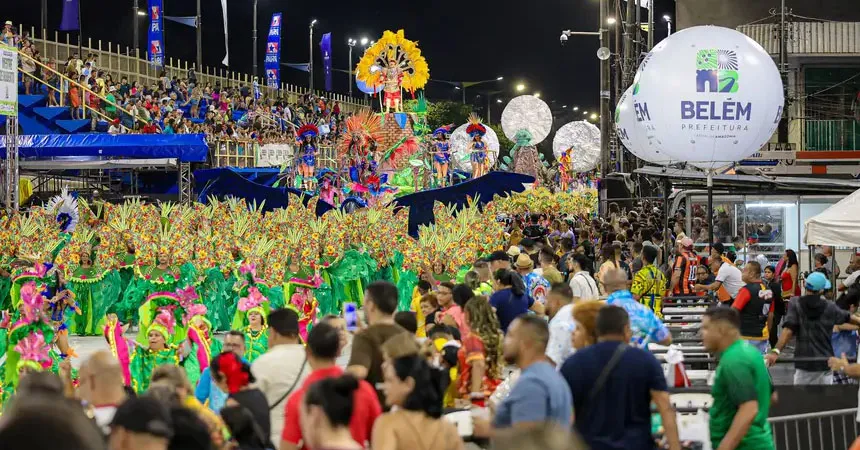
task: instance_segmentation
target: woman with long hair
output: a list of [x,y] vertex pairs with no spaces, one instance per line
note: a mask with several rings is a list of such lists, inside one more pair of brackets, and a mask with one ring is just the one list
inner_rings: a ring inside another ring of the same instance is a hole
[[372,440],[374,450],[463,450],[464,445],[455,426],[442,418],[443,406],[443,398],[449,379],[445,370],[432,368],[421,355],[413,337],[406,334],[401,334],[390,339],[383,344],[382,351],[387,356],[383,366],[386,403],[393,411],[379,417],[374,424]]
[[[271,426],[268,401],[264,393],[251,385],[256,381],[251,371],[250,365],[233,352],[223,352],[213,359],[210,366],[210,372],[213,382],[222,390],[228,393],[228,398],[224,406],[240,406],[245,408],[250,412],[266,437],[271,435]],[[267,448],[273,447],[267,438]]]
[[494,275],[494,286],[495,292],[490,296],[489,303],[496,311],[496,315],[502,331],[506,332],[511,322],[520,315],[526,313],[530,310],[534,311],[539,314],[543,314],[543,304],[534,301],[526,292],[525,284],[521,276],[517,273],[508,269],[498,269]]
[[310,450],[363,450],[363,444],[356,442],[353,438],[349,427],[354,405],[353,399],[355,392],[359,386],[358,380],[350,375],[344,375],[336,378],[326,378],[311,385],[304,395],[300,412],[300,422],[304,444]]
[[461,340],[461,347],[458,353],[458,361],[460,377],[459,388],[460,398],[482,407],[501,381],[501,370],[503,362],[503,351],[502,347],[503,337],[497,317],[487,299],[481,296],[473,298],[467,302],[464,313],[466,321],[470,328]]
[[601,295],[605,295],[608,294],[603,279],[606,273],[612,270],[620,268],[618,260],[616,258],[616,252],[614,246],[608,242],[602,245],[600,253],[601,256],[599,269],[595,277],[598,284]]
[[782,287],[782,298],[786,300],[792,297],[801,295],[801,289],[799,281],[799,263],[797,255],[794,250],[787,249],[783,258],[785,262],[780,278]]

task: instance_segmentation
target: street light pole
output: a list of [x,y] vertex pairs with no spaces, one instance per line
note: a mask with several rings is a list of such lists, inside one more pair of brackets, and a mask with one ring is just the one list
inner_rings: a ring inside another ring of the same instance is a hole
[[465,83],[461,83],[462,97],[462,102],[465,106],[466,102],[466,88]]
[[309,77],[309,90],[311,94],[313,94],[314,88],[313,65],[313,36],[314,26],[317,20],[315,19],[310,22],[309,28],[309,61],[308,65]]
[[353,77],[353,73],[352,54],[353,48],[357,42],[355,40],[350,38],[348,41],[349,53],[348,51],[349,57],[349,72],[348,70],[349,77],[348,81],[349,89],[349,96],[351,100],[353,93],[353,83],[354,85]]
[[[202,61],[202,17],[201,0],[196,0],[196,46],[197,58],[196,56],[197,64],[196,71],[201,71],[203,66]],[[255,45],[256,48],[256,42]]]
[[[41,0],[41,11],[40,15],[41,23],[41,34],[44,38],[46,32],[47,26],[47,0]],[[37,36],[33,36],[34,38]]]
[[[610,120],[611,116],[610,109],[610,64],[609,57],[600,61],[600,122],[601,144],[601,174],[604,178],[610,171]],[[609,31],[606,25],[609,9],[608,0],[600,0],[599,9],[599,32],[600,46],[603,47],[607,46],[609,42]],[[606,199],[605,182],[601,194],[602,200],[600,204],[603,208],[604,214],[606,210]]]
[[252,56],[253,60],[252,67],[252,75],[257,76],[258,63],[257,52],[258,35],[257,26],[257,12],[258,0],[253,0],[252,13],[252,36],[253,47]]
[[139,0],[134,0],[133,7],[133,49],[137,52],[139,44],[139,26],[137,25],[138,17],[140,13],[139,4]]

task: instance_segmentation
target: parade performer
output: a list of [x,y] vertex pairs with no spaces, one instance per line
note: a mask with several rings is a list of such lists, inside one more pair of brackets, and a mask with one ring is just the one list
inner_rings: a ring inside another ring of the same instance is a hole
[[[175,322],[180,322],[182,311],[178,307],[178,299],[175,294],[177,290],[192,286],[197,280],[196,271],[190,260],[193,242],[185,237],[190,234],[191,211],[181,210],[173,204],[163,204],[161,208],[158,225],[157,242],[151,239],[142,243],[139,247],[140,253],[136,255],[135,277],[125,292],[117,310],[121,320],[126,322],[138,320],[140,328],[138,342],[142,344],[146,342],[146,331],[157,313],[161,306],[172,307],[176,314]],[[176,338],[179,343],[184,339],[184,327],[179,327]]]
[[487,131],[485,126],[481,123],[481,119],[473,113],[469,118],[469,124],[466,130],[467,134],[472,138],[468,148],[472,169],[472,177],[477,178],[486,174],[489,166],[488,147],[483,138]]
[[453,125],[446,125],[435,130],[432,135],[434,139],[433,146],[433,161],[437,182],[437,186],[444,186],[448,184],[448,177],[450,158],[451,158],[449,136]]
[[319,195],[321,200],[333,206],[338,206],[340,203],[341,195],[338,189],[335,185],[336,173],[327,168],[322,168],[317,179],[319,190]]
[[315,174],[316,156],[317,148],[315,144],[315,139],[319,134],[319,130],[317,126],[313,124],[305,124],[299,128],[296,134],[297,138],[297,143],[300,147],[301,151],[301,158],[298,167],[298,172],[302,179],[302,188],[307,190],[310,186]]
[[[110,306],[119,300],[121,293],[121,279],[118,272],[111,267],[114,263],[104,253],[101,246],[92,246],[96,232],[79,227],[69,243],[57,257],[57,263],[60,269],[61,283],[71,294],[80,310],[71,320],[68,327],[72,333],[91,336],[100,334],[102,327],[100,323]],[[106,244],[107,239],[101,239]]]
[[173,313],[167,309],[162,309],[146,330],[147,342],[144,346],[139,342],[131,358],[129,369],[131,376],[131,385],[135,392],[140,393],[145,392],[149,387],[152,373],[155,368],[163,364],[180,365],[180,359],[177,347],[171,343],[176,323]]
[[[249,287],[255,287],[268,299],[273,309],[284,307],[285,299],[283,283],[285,269],[279,260],[272,253],[275,247],[276,241],[263,237],[256,240],[235,274],[237,280],[233,288],[235,302],[237,306],[240,299],[249,296]],[[236,313],[234,313],[232,329],[237,329],[236,324]]]
[[[383,91],[382,106],[386,114],[393,111],[402,113],[402,90],[405,89],[414,95],[415,90],[423,88],[429,79],[429,68],[416,43],[405,38],[403,30],[397,32],[385,31],[382,37],[372,46],[366,50],[357,67],[357,78],[364,83],[375,88],[382,87]],[[382,70],[371,70],[372,66],[382,67]]]
[[[206,316],[214,331],[226,331],[230,328],[229,304],[232,298],[232,284],[227,282],[225,272],[230,273],[232,258],[227,257],[224,253],[219,257],[219,248],[229,249],[229,243],[214,233],[212,224],[216,208],[212,205],[199,209],[196,232],[194,234],[194,258],[192,262],[196,273],[200,275],[195,283],[195,287],[207,309]],[[219,265],[218,261],[226,261]]]
[[248,289],[248,295],[239,300],[237,316],[240,318],[236,321],[237,329],[242,331],[245,337],[245,352],[244,357],[248,362],[252,362],[268,350],[268,340],[266,318],[268,316],[269,302],[267,298],[261,294],[257,288],[253,286]]
[[113,355],[119,362],[122,368],[124,384],[126,386],[131,386],[131,377],[129,365],[132,357],[132,351],[135,347],[133,342],[125,338],[124,333],[128,330],[128,325],[123,325],[115,313],[109,313],[106,317],[103,332],[106,341]]
[[[54,341],[54,329],[45,313],[47,300],[42,293],[43,288],[30,280],[21,287],[20,292],[21,303],[12,316],[2,321],[8,328],[7,334],[5,372],[3,388],[3,396],[4,402],[10,398],[18,384],[20,372],[23,367],[38,368],[32,364],[35,346],[40,339],[45,349],[39,349],[38,353],[40,357],[39,366],[50,368],[56,355],[50,353],[50,346]],[[41,357],[47,353],[49,357],[47,361]],[[20,344],[24,340],[29,340],[27,344]],[[29,337],[37,334],[36,338]]]
[[18,245],[20,237],[18,226],[19,219],[16,214],[15,216],[6,216],[0,219],[0,310],[7,311],[11,309],[11,298],[12,276],[14,269],[13,264],[17,259]]
[[290,303],[299,313],[299,334],[303,342],[307,342],[307,335],[312,325],[316,319],[318,303],[314,295],[313,290],[319,288],[322,282],[318,269],[313,277],[305,279],[295,278],[291,278],[289,282],[291,286],[295,287],[295,291],[290,298]]
[[[185,307],[186,313],[183,320],[187,328],[187,342],[191,350],[189,357],[185,359],[183,366],[185,369],[192,386],[196,386],[201,374],[208,366],[213,354],[217,355],[221,352],[222,342],[214,338],[211,324],[206,317],[207,307],[199,303],[192,303]],[[185,302],[197,300],[195,295],[182,300]]]
[[559,164],[560,188],[561,192],[566,192],[570,186],[572,180],[571,157],[572,148],[563,151],[558,162]]

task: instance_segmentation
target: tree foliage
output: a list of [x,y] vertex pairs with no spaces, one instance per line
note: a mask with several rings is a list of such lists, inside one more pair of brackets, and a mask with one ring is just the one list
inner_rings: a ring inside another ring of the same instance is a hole
[[450,101],[435,101],[431,102],[427,101],[427,122],[430,129],[435,129],[441,126],[453,124],[455,128],[465,123],[468,119],[468,117],[471,112],[471,107],[458,102]]

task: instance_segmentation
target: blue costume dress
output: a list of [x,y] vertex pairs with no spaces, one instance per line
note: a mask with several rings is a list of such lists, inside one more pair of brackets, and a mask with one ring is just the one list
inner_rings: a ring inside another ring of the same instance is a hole
[[483,164],[486,160],[487,156],[485,149],[486,149],[486,145],[482,140],[477,142],[473,142],[473,150],[470,158],[471,162]]
[[449,142],[435,142],[436,150],[434,154],[434,159],[436,163],[443,164],[448,164],[450,161],[450,151],[449,153],[450,146]]
[[315,167],[316,156],[316,148],[311,144],[307,143],[302,147],[303,149],[302,162],[307,166],[311,167]]

